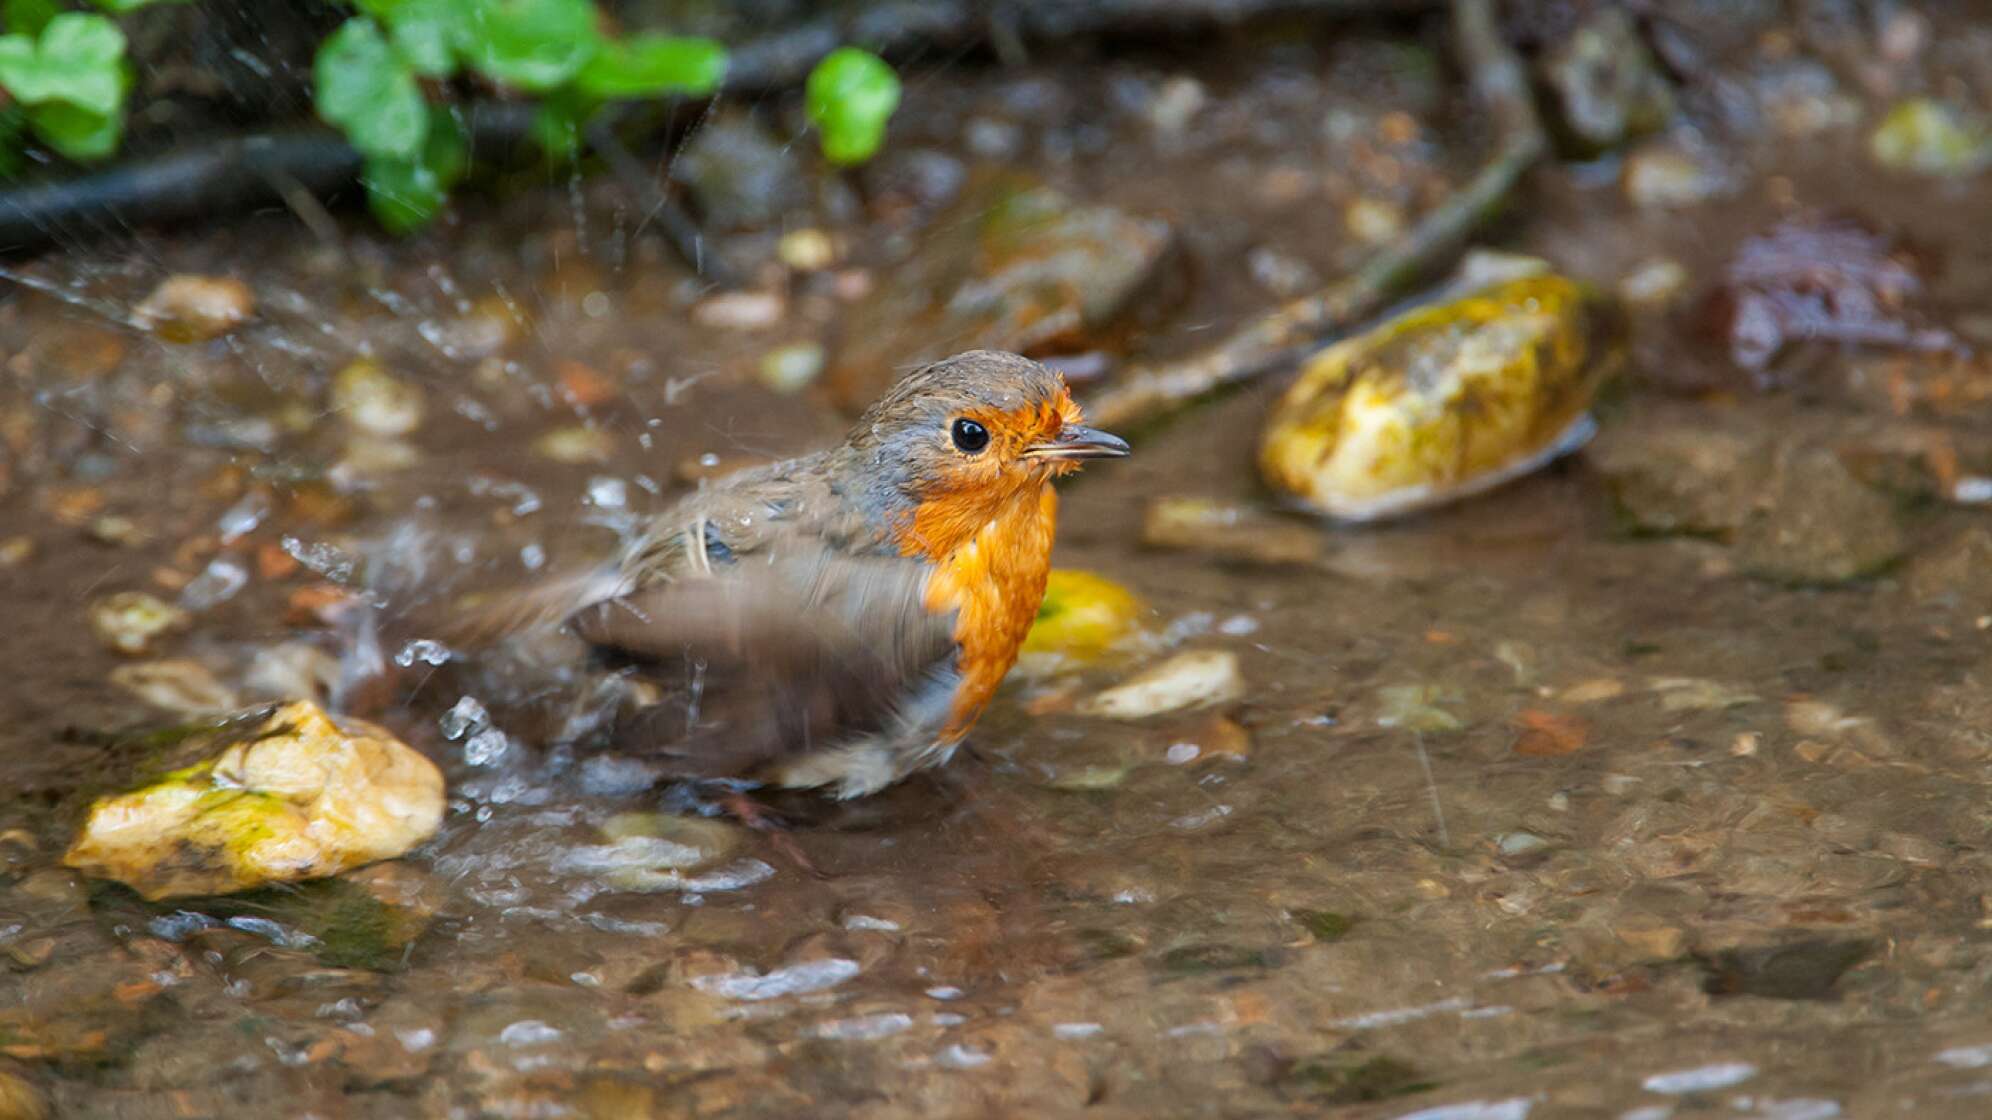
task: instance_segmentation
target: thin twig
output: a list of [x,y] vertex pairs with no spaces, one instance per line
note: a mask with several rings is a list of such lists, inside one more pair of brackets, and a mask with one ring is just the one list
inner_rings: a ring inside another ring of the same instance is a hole
[[1403,240],[1380,252],[1352,274],[1316,292],[1289,301],[1210,348],[1184,360],[1151,368],[1138,368],[1087,404],[1088,416],[1107,427],[1136,427],[1213,391],[1265,374],[1295,353],[1372,315],[1411,285],[1459,255],[1474,232],[1503,204],[1524,174],[1546,152],[1547,144],[1521,61],[1500,35],[1489,0],[1452,0],[1452,20],[1458,48],[1473,91],[1493,116],[1499,140],[1493,155],[1464,186],[1426,214]]

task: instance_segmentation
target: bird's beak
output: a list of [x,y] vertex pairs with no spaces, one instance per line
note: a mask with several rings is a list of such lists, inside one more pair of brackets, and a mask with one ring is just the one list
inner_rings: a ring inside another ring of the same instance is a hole
[[1078,425],[1068,425],[1054,439],[1028,446],[1022,454],[1028,458],[1056,460],[1060,461],[1123,457],[1130,453],[1129,445],[1121,439],[1109,433]]

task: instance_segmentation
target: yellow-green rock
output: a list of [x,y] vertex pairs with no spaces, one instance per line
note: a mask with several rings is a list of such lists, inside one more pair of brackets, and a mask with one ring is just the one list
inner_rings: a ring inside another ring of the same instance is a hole
[[1525,474],[1584,444],[1596,430],[1588,412],[1596,388],[1621,355],[1613,307],[1569,278],[1546,273],[1493,284],[1451,301],[1413,310],[1318,353],[1274,408],[1261,438],[1260,469],[1271,486],[1315,511],[1343,520],[1366,521],[1401,515],[1463,498]]
[[1992,162],[1992,137],[1982,123],[1969,119],[1948,104],[1924,98],[1906,100],[1894,106],[1870,136],[1869,151],[1875,162],[1891,170],[1933,176],[1958,176],[1972,174]]
[[1036,619],[1023,644],[1020,662],[1025,677],[1093,663],[1116,647],[1132,643],[1141,636],[1144,607],[1140,600],[1124,586],[1089,571],[1061,569],[1050,572],[1045,595]]
[[403,854],[435,833],[444,808],[444,780],[432,762],[381,728],[355,719],[335,719],[309,701],[287,704],[206,759],[132,791],[98,799],[63,861],[69,867],[124,883],[148,899],[228,893],[266,884],[321,877]]

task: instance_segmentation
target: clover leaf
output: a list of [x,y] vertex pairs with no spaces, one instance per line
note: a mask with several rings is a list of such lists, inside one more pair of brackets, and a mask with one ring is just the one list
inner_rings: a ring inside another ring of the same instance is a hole
[[885,126],[900,101],[901,83],[888,65],[870,52],[848,47],[835,50],[821,60],[806,79],[805,106],[808,119],[819,130],[822,152],[835,164],[846,165],[860,164],[875,154],[882,141]]
[[342,130],[356,149],[369,158],[413,160],[426,138],[430,116],[409,62],[390,45],[373,19],[358,17],[347,21],[321,45],[315,64],[316,102],[319,115]]
[[583,93],[606,100],[650,97],[668,94],[705,94],[717,89],[723,79],[727,64],[726,48],[712,39],[640,34],[621,41],[606,41],[575,77],[574,84]]
[[101,116],[112,116],[121,110],[129,79],[124,62],[126,38],[106,16],[78,13],[61,13],[49,20],[36,40],[22,34],[0,35],[0,82],[20,103],[31,106],[60,102]]
[[473,68],[496,82],[530,92],[545,92],[570,80],[594,55],[600,46],[596,10],[590,0],[464,0],[464,8],[453,30],[459,55]]
[[453,118],[439,113],[426,130],[426,141],[414,158],[372,157],[367,162],[361,174],[371,212],[391,233],[406,234],[427,224],[441,211],[451,189],[467,170],[469,156],[468,143]]

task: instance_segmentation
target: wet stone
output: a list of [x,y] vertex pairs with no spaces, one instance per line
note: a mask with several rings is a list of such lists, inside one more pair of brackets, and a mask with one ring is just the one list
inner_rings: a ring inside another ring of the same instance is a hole
[[721,864],[745,845],[744,831],[723,821],[664,813],[630,812],[611,816],[599,829],[605,843],[573,847],[562,855],[558,866],[564,871],[596,877],[615,889],[635,891],[731,890],[764,877],[766,865],[753,860]]
[[1275,517],[1240,505],[1201,498],[1172,496],[1151,499],[1144,513],[1140,540],[1147,547],[1204,554],[1219,560],[1280,566],[1305,566],[1320,562],[1325,547],[1323,535],[1316,527]]
[[915,258],[891,269],[870,294],[852,308],[825,376],[836,404],[851,412],[869,405],[902,369],[970,348],[1003,349],[1034,356],[1090,349],[1152,283],[1159,281],[1175,235],[1169,224],[1102,205],[1088,205],[1027,179],[1012,176],[984,180],[954,207],[934,218]]
[[1615,147],[1628,139],[1665,128],[1676,109],[1670,86],[1641,37],[1631,15],[1615,5],[1596,8],[1563,41],[1551,47],[1538,66],[1556,101],[1556,124],[1580,153],[1591,153]]
[[11,1072],[0,1070],[0,1120],[46,1120],[51,1114],[47,1100],[31,1081]]
[[599,429],[577,425],[555,429],[534,440],[532,447],[535,454],[557,463],[572,465],[589,465],[605,463],[614,455],[615,439],[610,433]]
[[1269,414],[1259,442],[1259,471],[1269,485],[1296,504],[1338,520],[1364,522],[1399,517],[1464,499],[1521,477],[1582,446],[1596,430],[1588,410],[1598,385],[1613,374],[1623,354],[1616,307],[1566,277],[1543,273],[1474,288],[1455,298],[1405,312],[1366,332],[1334,344],[1311,358]]
[[1705,990],[1714,995],[1749,995],[1785,1000],[1829,999],[1844,974],[1875,953],[1877,946],[1866,939],[1801,939],[1772,946],[1731,948],[1701,959],[1707,974]]
[[1277,954],[1261,949],[1218,943],[1201,943],[1176,948],[1163,953],[1155,962],[1158,969],[1166,974],[1186,976],[1218,972],[1232,972],[1273,968],[1279,963]]
[[1019,665],[1024,677],[1042,677],[1095,663],[1114,651],[1133,649],[1143,636],[1142,623],[1148,609],[1130,589],[1096,573],[1069,569],[1055,569],[1048,578],[1046,591],[1034,623],[1023,644]]
[[807,200],[807,186],[795,147],[778,139],[748,113],[725,112],[696,130],[671,165],[671,176],[685,186],[705,223],[713,229],[727,231],[758,229],[779,223],[787,214]]
[[1939,177],[1961,177],[1973,174],[1992,162],[1992,130],[1950,104],[1925,98],[1905,100],[1892,107],[1870,135],[1868,152],[1877,164],[1892,171]]
[[759,365],[758,371],[761,382],[773,391],[784,394],[796,393],[814,383],[824,364],[823,348],[817,343],[798,343],[778,348],[764,355]]
[[145,655],[169,635],[183,631],[192,623],[188,612],[145,592],[129,591],[113,594],[91,604],[88,618],[91,629],[106,647],[118,653],[134,656]]
[[1240,698],[1247,688],[1235,654],[1226,650],[1195,650],[1178,654],[1113,687],[1099,693],[1082,703],[1078,710],[1084,714],[1116,719],[1140,719],[1155,715],[1192,708],[1214,706]]
[[1382,1100],[1422,1092],[1435,1087],[1437,1082],[1411,1063],[1387,1055],[1365,1056],[1357,1054],[1305,1059],[1293,1063],[1279,1078],[1282,1087],[1319,1105],[1351,1105]]
[[1905,583],[1911,595],[1918,600],[1957,609],[1981,612],[1992,609],[1992,532],[1972,526],[1956,534],[1947,542],[1916,557],[1909,568]]
[[379,363],[370,359],[362,359],[346,366],[333,377],[330,405],[346,424],[370,435],[387,438],[409,435],[421,425],[424,412],[424,398],[420,388],[391,373]]
[[1794,585],[1835,585],[1878,574],[1899,559],[1909,546],[1891,501],[1854,478],[1831,449],[1786,447],[1777,456],[1761,506],[1736,533],[1738,561],[1746,571],[1763,578]]
[[183,343],[204,342],[228,333],[248,320],[255,312],[255,299],[247,285],[235,278],[187,274],[170,277],[157,286],[133,311],[136,319],[167,341]]
[[1290,918],[1311,936],[1317,943],[1329,943],[1341,940],[1355,927],[1356,920],[1353,916],[1337,911],[1309,909],[1290,911]]
[[112,671],[109,678],[112,684],[165,711],[191,715],[225,712],[240,707],[240,698],[206,666],[190,659],[165,659],[120,666]]
[[1677,145],[1663,141],[1651,141],[1627,154],[1621,168],[1620,183],[1628,201],[1642,209],[1671,209],[1689,207],[1705,202],[1723,192],[1729,186],[1721,173],[1700,156]]
[[381,729],[351,719],[337,723],[314,705],[299,701],[276,711],[245,740],[218,743],[219,751],[151,785],[97,800],[63,862],[90,874],[123,882],[150,899],[226,892],[326,875],[403,853],[436,831],[443,809],[443,779],[431,762]]
[[1586,460],[1603,478],[1621,518],[1632,529],[1641,533],[1727,536],[1740,528],[1750,514],[1762,472],[1761,451],[1755,440],[1708,425],[1662,427],[1634,424],[1609,428],[1585,453]]

